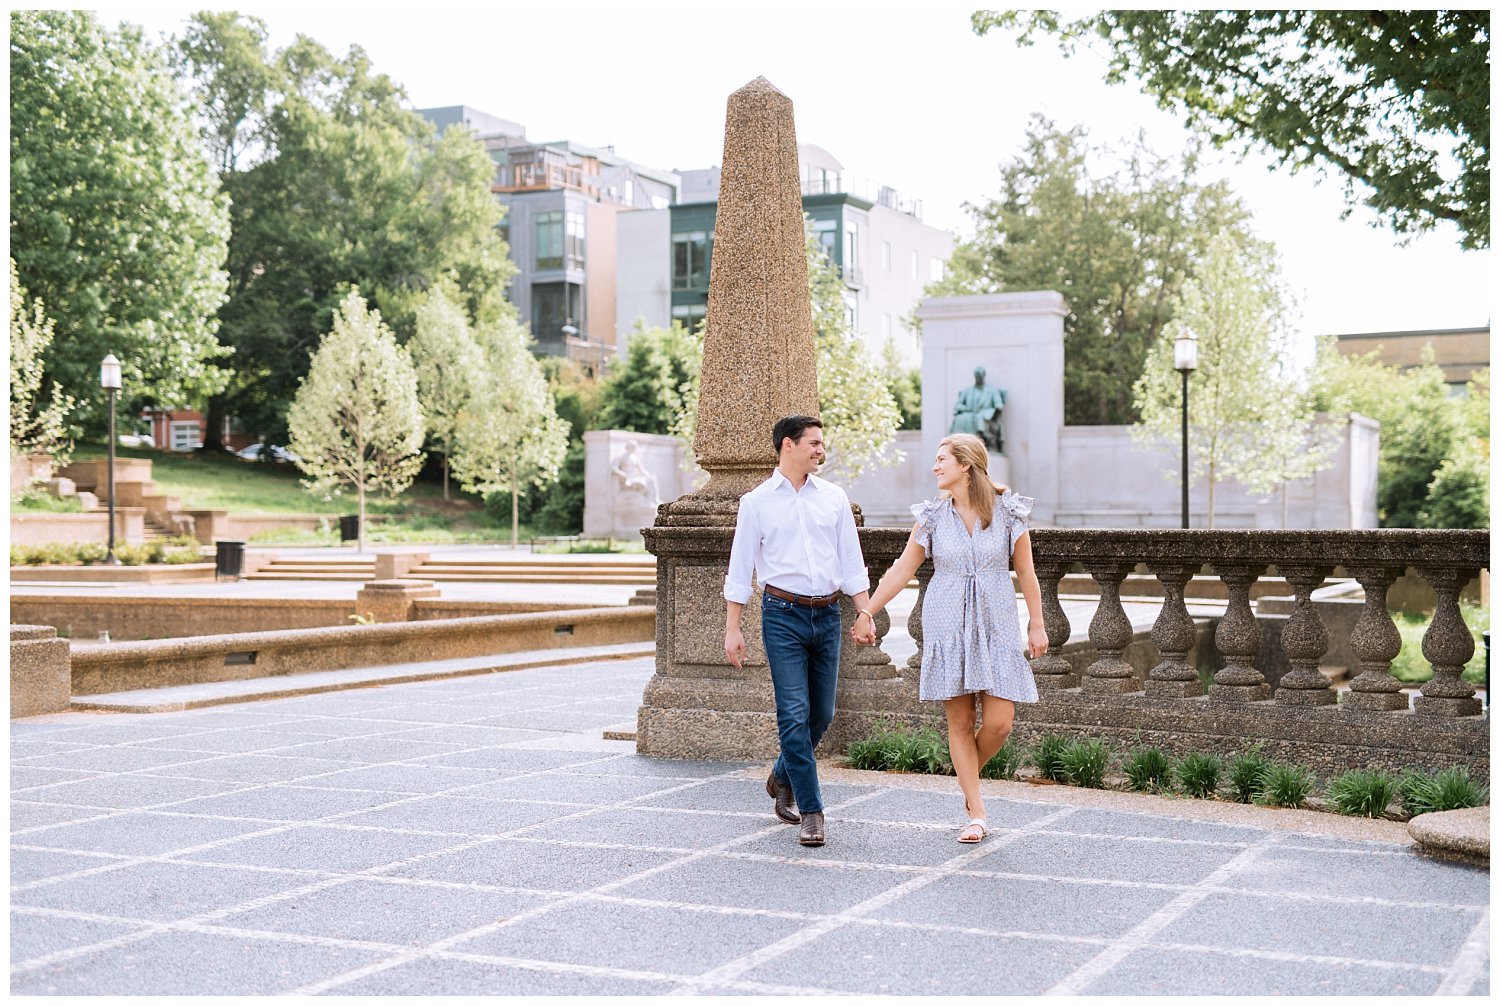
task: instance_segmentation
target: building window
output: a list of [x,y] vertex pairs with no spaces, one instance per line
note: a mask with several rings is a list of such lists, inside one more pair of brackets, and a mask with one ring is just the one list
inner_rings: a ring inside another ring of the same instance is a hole
[[912,281],[920,279],[919,272],[919,257],[917,252],[913,251],[910,258],[911,276]]
[[567,267],[575,269],[583,269],[585,256],[585,229],[583,212],[577,211],[568,211],[566,215],[565,250]]
[[673,266],[672,289],[707,289],[709,277],[709,234],[704,231],[693,231],[673,235]]
[[171,421],[169,425],[170,449],[174,451],[189,451],[202,447],[202,441],[200,424],[196,421]]
[[564,234],[563,236],[564,214],[560,211],[538,213],[534,220],[535,228],[535,269],[561,269],[564,263],[563,258]]
[[930,262],[930,280],[933,282],[939,282],[944,278],[945,264],[941,259],[933,258]]
[[859,254],[858,225],[854,220],[846,220],[844,232],[844,253],[842,263],[842,275],[847,281],[858,284],[861,280],[861,263]]
[[891,243],[886,241],[882,243],[882,272],[891,273],[893,265],[893,253]]
[[568,322],[581,328],[581,285],[570,283],[544,283],[532,285],[532,334],[540,341],[561,341],[564,337],[562,329]]
[[811,227],[823,251],[831,263],[838,264],[837,245],[837,220],[812,220]]
[[696,328],[706,315],[706,304],[692,304],[690,305],[674,305],[671,310],[672,320],[690,331]]

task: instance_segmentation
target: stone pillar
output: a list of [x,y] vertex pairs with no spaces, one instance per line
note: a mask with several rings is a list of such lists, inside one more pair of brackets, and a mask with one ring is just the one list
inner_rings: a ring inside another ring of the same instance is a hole
[[382,623],[408,621],[412,620],[417,599],[438,598],[441,592],[432,581],[394,578],[372,580],[364,583],[356,598],[356,615],[362,620]]
[[1478,570],[1446,567],[1419,567],[1419,572],[1432,586],[1437,596],[1436,610],[1422,641],[1423,656],[1431,664],[1434,675],[1423,687],[1413,704],[1418,714],[1451,717],[1477,715],[1482,712],[1482,703],[1475,696],[1475,689],[1461,678],[1461,671],[1475,651],[1474,639],[1460,613],[1457,601],[1459,593]]
[[10,701],[12,718],[66,711],[71,703],[71,672],[70,645],[67,640],[58,638],[54,626],[10,625]]
[[403,578],[414,569],[428,561],[429,553],[421,551],[380,551],[375,554],[375,581],[396,580]]
[[1387,589],[1401,574],[1404,567],[1346,566],[1348,573],[1356,578],[1365,591],[1364,608],[1351,634],[1350,645],[1359,662],[1359,673],[1350,683],[1350,688],[1343,701],[1347,708],[1370,711],[1400,711],[1409,708],[1407,697],[1401,690],[1401,684],[1389,671],[1391,662],[1399,655],[1402,640],[1387,608]]
[[1048,653],[1031,661],[1031,667],[1039,692],[1078,687],[1078,676],[1071,664],[1060,652],[1071,637],[1071,624],[1059,598],[1059,582],[1071,567],[1071,562],[1054,560],[1038,556],[1034,550],[1033,565],[1039,583],[1042,603],[1044,624],[1048,639]]
[[1164,601],[1151,632],[1152,639],[1161,653],[1161,661],[1150,670],[1145,685],[1146,695],[1157,698],[1187,698],[1202,695],[1202,687],[1195,667],[1186,660],[1196,641],[1195,625],[1185,606],[1184,587],[1202,568],[1199,563],[1149,563],[1148,567],[1163,585]]
[[[637,751],[654,757],[763,758],[778,750],[773,693],[760,635],[760,595],[757,589],[744,608],[742,623],[748,654],[744,669],[733,668],[722,655],[725,602],[722,594],[740,496],[768,478],[777,460],[770,433],[777,419],[790,414],[818,415],[815,345],[811,314],[792,101],[761,77],[729,96],[694,451],[709,480],[701,489],[658,507],[655,524],[642,530],[647,548],[658,558],[656,672],[646,687],[638,714]],[[841,750],[852,736],[893,713],[919,715],[914,692],[889,663],[845,651],[835,719],[822,744],[822,751]],[[852,648],[847,632],[853,610],[843,604],[845,647]],[[861,542],[868,551],[872,532],[864,531]]]
[[1319,662],[1328,649],[1329,637],[1321,618],[1311,599],[1312,592],[1320,586],[1332,570],[1327,566],[1278,564],[1278,571],[1295,589],[1296,607],[1282,631],[1281,640],[1283,649],[1290,661],[1291,671],[1281,678],[1275,691],[1275,700],[1282,705],[1315,706],[1335,704],[1336,696],[1327,678],[1319,671]]
[[1133,638],[1132,627],[1120,601],[1119,588],[1121,581],[1134,567],[1134,562],[1084,561],[1084,568],[1094,577],[1099,587],[1099,600],[1089,628],[1089,638],[1100,654],[1089,666],[1081,684],[1085,694],[1103,693],[1119,694],[1134,691],[1133,667],[1120,656]]
[[1262,635],[1248,601],[1250,587],[1265,571],[1266,565],[1214,562],[1215,570],[1226,585],[1229,597],[1226,611],[1215,632],[1216,645],[1227,661],[1227,666],[1216,673],[1209,693],[1211,701],[1244,702],[1264,700],[1270,696],[1270,688],[1262,674],[1251,665]]

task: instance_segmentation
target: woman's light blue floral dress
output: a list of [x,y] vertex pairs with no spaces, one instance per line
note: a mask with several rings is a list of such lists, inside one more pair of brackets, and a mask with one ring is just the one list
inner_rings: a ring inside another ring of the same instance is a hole
[[1034,678],[1024,650],[1009,562],[1017,539],[1028,531],[1025,522],[1034,500],[1009,491],[998,497],[991,525],[970,535],[949,497],[914,505],[911,509],[917,520],[916,537],[933,561],[935,573],[926,590],[922,611],[923,647],[919,691],[921,700],[941,700],[979,691],[1017,702],[1036,702],[1038,697]]

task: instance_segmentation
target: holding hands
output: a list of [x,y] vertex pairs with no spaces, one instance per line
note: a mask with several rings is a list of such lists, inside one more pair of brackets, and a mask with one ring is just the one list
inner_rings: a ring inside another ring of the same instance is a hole
[[858,645],[872,645],[876,643],[877,637],[873,616],[868,609],[860,609],[850,631],[853,639]]

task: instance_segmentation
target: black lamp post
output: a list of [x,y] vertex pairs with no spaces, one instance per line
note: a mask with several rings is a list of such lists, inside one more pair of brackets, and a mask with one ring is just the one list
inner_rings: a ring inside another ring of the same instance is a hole
[[1181,518],[1182,528],[1189,529],[1189,446],[1188,395],[1189,377],[1197,366],[1197,338],[1191,331],[1185,328],[1174,342],[1174,368],[1182,374],[1182,442],[1181,455],[1182,475],[1181,479],[1182,489]]
[[103,564],[110,565],[119,565],[119,560],[114,554],[116,528],[114,475],[116,431],[115,426],[115,398],[122,386],[120,361],[111,353],[101,362],[100,385],[106,391],[108,402],[107,483],[108,521],[107,554]]

